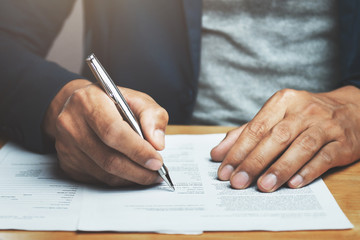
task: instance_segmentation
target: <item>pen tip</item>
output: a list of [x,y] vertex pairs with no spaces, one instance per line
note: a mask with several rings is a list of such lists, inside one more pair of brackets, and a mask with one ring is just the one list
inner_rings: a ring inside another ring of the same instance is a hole
[[174,193],[175,189],[174,185],[171,180],[169,175],[167,175],[166,178],[167,185],[168,185]]
[[167,177],[168,181],[168,185],[171,187],[172,191],[175,191],[175,188],[173,183],[168,173]]
[[170,177],[167,167],[164,164],[161,169],[158,171],[160,175],[162,178],[172,190],[173,191],[175,191],[175,188],[173,183]]

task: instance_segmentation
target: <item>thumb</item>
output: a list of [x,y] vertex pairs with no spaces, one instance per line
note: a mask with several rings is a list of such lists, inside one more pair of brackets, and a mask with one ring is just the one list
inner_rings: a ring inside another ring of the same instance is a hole
[[140,124],[145,139],[157,150],[163,150],[165,146],[165,130],[168,123],[169,117],[167,111],[163,108],[153,99],[148,95],[144,93],[129,89],[125,88],[121,88],[121,90],[135,116],[136,116]]

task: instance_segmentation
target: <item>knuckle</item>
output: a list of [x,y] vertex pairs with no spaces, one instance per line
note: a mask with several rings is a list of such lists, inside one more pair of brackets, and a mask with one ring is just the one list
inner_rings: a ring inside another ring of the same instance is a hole
[[344,129],[345,127],[340,124],[342,123],[335,122],[335,123],[333,122],[331,129],[328,130],[331,130],[338,140],[342,141],[346,141],[347,137],[353,134],[353,133],[352,129]]
[[156,107],[153,112],[156,118],[159,119],[164,122],[168,122],[169,118],[168,112],[163,108],[161,107]]
[[345,136],[344,128],[343,127],[340,122],[339,122],[335,119],[330,119],[326,121],[325,120],[322,124],[322,128],[327,132],[330,132],[335,136],[338,138],[341,138]]
[[255,169],[259,170],[264,169],[267,165],[266,161],[264,156],[260,154],[257,154],[256,156],[251,159],[251,162],[254,168]]
[[95,107],[94,106],[93,101],[93,96],[97,96],[97,93],[93,93],[93,91],[94,87],[89,87],[85,88],[82,88],[75,90],[72,94],[69,99],[69,103],[74,106],[75,106],[79,109],[89,117],[91,118],[96,112],[97,108]]
[[70,119],[68,114],[64,113],[61,113],[57,116],[55,124],[56,125],[56,129],[61,132],[65,131],[69,131],[70,129]]
[[286,181],[290,176],[290,172],[291,174],[294,164],[292,162],[286,161],[282,161],[278,163],[277,170],[273,171],[276,173],[274,174],[280,177],[278,178],[286,178]]
[[286,88],[281,90],[280,90],[276,92],[274,96],[275,96],[276,99],[279,99],[283,101],[287,101],[289,99],[293,98],[301,92],[293,89]]
[[284,124],[278,124],[272,129],[271,136],[274,140],[276,142],[282,145],[285,144],[287,145],[289,142],[291,138],[291,134],[290,130],[288,126]]
[[[336,110],[328,105],[318,101],[310,100],[308,103],[304,108],[302,112],[303,115],[312,117],[313,116],[321,116],[322,119],[333,120],[335,120]],[[335,121],[329,121],[328,123],[331,125],[335,123]]]
[[266,127],[265,123],[261,122],[250,122],[248,125],[248,134],[250,138],[255,141],[259,141],[266,133]]
[[276,93],[279,95],[283,97],[291,96],[292,97],[297,94],[298,91],[293,89],[285,88],[280,90]]
[[298,144],[302,151],[309,154],[309,155],[313,155],[318,149],[318,143],[317,139],[309,135],[305,135],[298,143]]
[[231,151],[228,153],[223,161],[223,164],[227,163],[234,166],[240,165],[245,159],[246,155],[245,151],[244,151],[240,148],[238,148],[233,151]]
[[235,154],[227,155],[225,159],[223,161],[222,165],[229,164],[233,166],[235,166],[239,165],[242,161],[238,160],[241,158],[239,158],[239,154],[237,153]]
[[326,150],[324,149],[319,153],[322,160],[325,165],[329,167],[333,166],[334,161],[333,154],[330,153],[329,150]]
[[324,111],[324,110],[319,104],[315,102],[312,102],[308,104],[305,108],[303,112],[304,113],[307,115],[315,115],[319,114],[319,113]]
[[[85,88],[82,88],[75,90],[70,97],[69,100],[72,103],[85,103],[88,101],[86,101],[88,94],[87,95],[87,90]],[[85,105],[86,107],[86,104],[82,104]]]

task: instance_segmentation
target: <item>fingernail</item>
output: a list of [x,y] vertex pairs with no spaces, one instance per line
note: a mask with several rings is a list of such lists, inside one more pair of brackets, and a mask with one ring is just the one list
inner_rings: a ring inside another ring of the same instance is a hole
[[162,162],[159,160],[155,159],[151,159],[147,161],[146,160],[145,167],[151,170],[155,170],[153,171],[159,170],[162,166]]
[[249,175],[245,172],[243,171],[241,171],[237,173],[232,177],[231,182],[232,187],[240,189],[244,188],[248,183],[249,179]]
[[163,130],[157,129],[155,130],[154,131],[154,137],[156,142],[163,148],[164,148],[165,142],[165,132]]
[[304,180],[302,176],[298,174],[296,174],[289,182],[291,185],[297,188],[302,184]]
[[229,180],[231,175],[234,170],[234,168],[230,165],[225,165],[221,170],[219,174],[219,179],[221,180],[225,180],[223,181]]
[[271,173],[267,175],[261,180],[261,185],[264,189],[269,191],[273,189],[273,187],[276,185],[277,181],[277,177],[273,174]]

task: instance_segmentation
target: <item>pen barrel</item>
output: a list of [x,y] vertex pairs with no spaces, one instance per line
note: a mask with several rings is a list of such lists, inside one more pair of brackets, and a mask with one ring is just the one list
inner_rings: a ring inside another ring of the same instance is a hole
[[[129,119],[127,115],[126,114],[115,100],[114,101],[114,102],[119,112],[122,117],[130,126],[130,127],[144,139],[140,125],[134,115],[133,120]],[[136,125],[132,122],[136,121],[137,124]]]
[[[130,127],[144,139],[140,125],[137,120],[119,89],[114,83],[106,71],[93,53],[86,58],[87,63],[97,80],[103,89],[110,98],[115,104],[119,112],[122,117],[130,126]],[[170,187],[175,190],[174,186],[171,180],[167,169],[164,164],[158,171],[159,174]]]
[[114,83],[104,68],[94,54],[90,54],[86,59],[86,61],[92,72],[100,85],[106,93],[115,104],[123,119],[129,124],[132,129],[136,132],[144,139],[140,125],[137,120],[135,116],[131,110],[124,97],[121,93],[119,89]]

